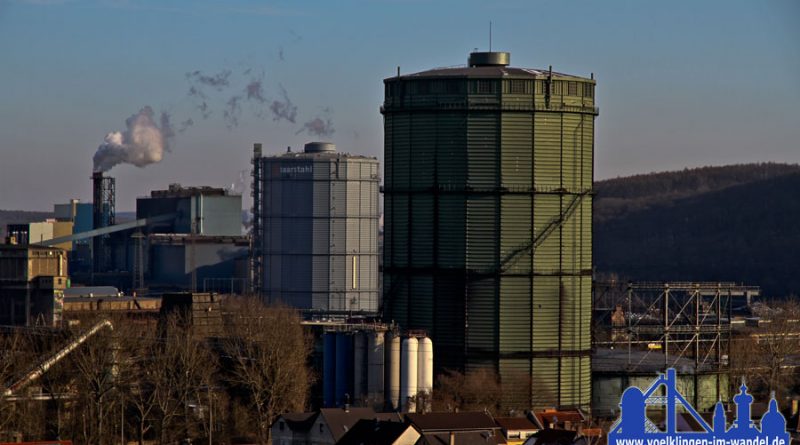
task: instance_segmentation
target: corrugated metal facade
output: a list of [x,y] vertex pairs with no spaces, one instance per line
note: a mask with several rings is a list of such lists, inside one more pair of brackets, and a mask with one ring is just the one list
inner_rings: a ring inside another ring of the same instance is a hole
[[279,301],[306,310],[335,313],[354,312],[377,313],[380,300],[378,266],[379,252],[377,243],[379,210],[379,165],[376,159],[332,153],[289,153],[284,155],[262,158],[264,179],[263,187],[264,269],[263,293],[267,301]]
[[385,131],[384,303],[386,316],[406,329],[425,329],[434,340],[437,369],[473,369],[491,366],[510,390],[505,392],[507,402],[520,406],[590,407],[591,236],[594,129],[594,80],[531,70],[507,71],[500,66],[424,72],[385,80],[386,94],[383,108]]

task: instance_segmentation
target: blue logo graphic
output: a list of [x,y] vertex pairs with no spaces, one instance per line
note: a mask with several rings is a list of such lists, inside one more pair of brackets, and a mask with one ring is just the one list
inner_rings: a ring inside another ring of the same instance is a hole
[[[636,387],[630,387],[623,393],[620,404],[621,410],[620,419],[611,427],[608,437],[608,445],[790,445],[790,437],[786,430],[786,420],[779,411],[774,395],[770,400],[769,409],[762,417],[759,428],[752,422],[750,410],[753,399],[743,381],[739,393],[732,398],[736,406],[736,419],[728,426],[723,406],[720,401],[716,405],[713,417],[713,427],[706,422],[676,389],[677,380],[675,370],[670,368],[665,375],[660,375],[645,392]],[[700,431],[678,431],[677,420],[678,408],[682,408],[699,426]],[[659,428],[646,416],[647,407],[665,410],[664,428]]]

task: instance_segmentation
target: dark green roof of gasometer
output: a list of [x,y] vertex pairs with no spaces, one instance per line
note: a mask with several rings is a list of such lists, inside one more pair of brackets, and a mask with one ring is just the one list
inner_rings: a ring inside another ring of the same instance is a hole
[[[456,77],[479,78],[543,78],[549,75],[549,70],[545,69],[520,68],[504,66],[484,66],[470,67],[465,65],[463,66],[436,68],[416,73],[401,75],[400,79],[431,78]],[[584,81],[594,82],[593,79],[552,71],[553,78],[569,78]],[[386,78],[385,81],[391,81],[399,78],[395,75],[394,77]]]
[[548,69],[540,69],[511,67],[507,65],[510,58],[510,53],[497,52],[493,53],[470,53],[470,64],[448,67],[442,67],[415,73],[392,77],[384,79],[385,83],[396,79],[437,78],[529,78],[529,79],[546,77],[551,74],[557,78],[565,78],[583,81],[588,81],[594,83],[594,79],[552,71]]

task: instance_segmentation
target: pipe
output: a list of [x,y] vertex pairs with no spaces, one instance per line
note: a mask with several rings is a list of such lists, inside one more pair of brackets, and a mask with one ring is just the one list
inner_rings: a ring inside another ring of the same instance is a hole
[[4,391],[3,396],[10,396],[23,387],[39,378],[53,366],[73,351],[79,346],[103,328],[106,327],[113,331],[113,324],[108,320],[102,320],[93,326],[87,331],[76,339],[69,343],[63,348],[38,365],[35,369],[24,376],[12,384]]

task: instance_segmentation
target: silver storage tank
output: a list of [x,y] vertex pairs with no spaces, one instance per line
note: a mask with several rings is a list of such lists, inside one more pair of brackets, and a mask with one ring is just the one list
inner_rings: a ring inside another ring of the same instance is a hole
[[263,232],[260,251],[263,265],[261,294],[267,302],[283,302],[299,309],[324,313],[357,313],[376,314],[379,306],[378,250],[379,190],[379,163],[375,158],[339,153],[332,143],[313,142],[306,145],[303,153],[290,152],[255,159],[260,165],[261,186],[254,199],[261,199],[258,218]]

